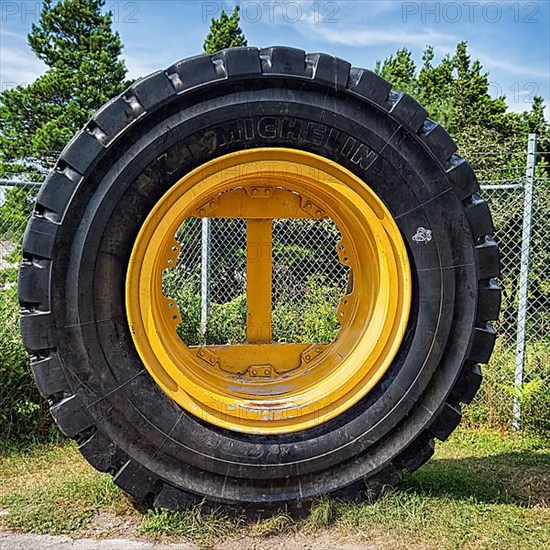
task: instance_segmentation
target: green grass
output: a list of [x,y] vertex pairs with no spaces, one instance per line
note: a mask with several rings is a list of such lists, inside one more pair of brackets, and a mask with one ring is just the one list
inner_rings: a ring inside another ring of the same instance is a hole
[[206,541],[230,535],[237,532],[242,518],[238,517],[231,517],[220,512],[204,509],[199,504],[189,509],[181,512],[166,510],[153,509],[147,511],[142,524],[137,532],[149,535],[154,539],[160,535],[186,540],[199,541]]
[[96,513],[105,512],[115,515],[132,515],[137,513],[130,501],[112,482],[109,476],[97,473],[82,459],[73,445],[66,444],[41,446],[27,453],[13,452],[0,459],[0,507],[9,509],[9,513],[4,522],[7,526],[18,530],[43,534],[59,534],[72,533],[87,527]]
[[376,502],[361,501],[347,504],[323,497],[306,516],[294,519],[283,511],[268,518],[253,520],[242,515],[196,506],[184,512],[157,510],[140,511],[112,482],[109,476],[95,472],[80,456],[73,444],[39,446],[25,452],[11,451],[0,456],[0,526],[26,532],[104,537],[130,534],[140,538],[169,541],[186,540],[205,546],[228,538],[249,540],[255,544],[274,536],[283,544],[299,534],[302,540],[328,537],[333,545],[335,541],[378,548],[469,548],[528,549],[550,547],[550,453],[548,442],[538,437],[503,434],[489,431],[458,431],[447,443],[438,445],[435,458],[415,473],[407,475],[401,488],[386,491]]

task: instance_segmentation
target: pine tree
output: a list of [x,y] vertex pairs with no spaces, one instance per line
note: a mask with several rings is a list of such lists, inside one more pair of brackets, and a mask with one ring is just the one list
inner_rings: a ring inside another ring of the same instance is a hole
[[[478,60],[472,60],[466,42],[460,42],[453,54],[444,56],[439,64],[434,63],[434,50],[430,45],[424,50],[421,69],[417,72],[411,52],[402,48],[382,62],[377,62],[375,70],[392,83],[395,89],[407,92],[417,99],[427,110],[430,118],[444,125],[457,143],[462,154],[471,161],[480,180],[497,177],[511,180],[518,177],[517,169],[524,161],[528,132],[535,132],[539,137],[539,143],[546,152],[550,147],[548,124],[544,118],[544,104],[542,98],[536,96],[531,110],[520,113],[508,112],[504,96],[493,98],[490,93],[489,77]],[[490,148],[503,152],[496,169],[494,156],[477,154]],[[540,164],[546,169],[546,158]]]
[[428,45],[422,56],[423,64],[418,74],[417,89],[417,96],[422,105],[426,108],[432,118],[447,127],[449,127],[456,116],[454,105],[451,99],[453,82],[453,65],[449,55],[445,56],[439,65],[433,65],[434,53],[434,48]]
[[504,120],[507,107],[504,97],[492,98],[489,92],[489,86],[488,73],[483,73],[481,63],[477,60],[472,62],[467,50],[467,42],[462,42],[457,45],[456,51],[452,59],[455,75],[452,90],[452,101],[455,106],[456,116],[451,130],[457,130],[467,128],[473,125],[478,125],[499,130],[503,128]]
[[112,16],[110,12],[102,13],[105,0],[60,0],[54,4],[51,0],[45,0],[38,23],[33,25],[28,38],[29,45],[33,51],[48,67],[47,72],[29,85],[3,91],[0,97],[0,144],[2,152],[1,167],[4,173],[29,174],[37,170],[50,168],[57,155],[71,138],[100,106],[125,88],[126,67],[121,57],[122,46],[119,34],[112,31]]
[[205,53],[214,53],[225,48],[247,46],[247,41],[242,30],[239,25],[240,18],[239,11],[239,6],[237,5],[229,17],[223,9],[219,19],[213,18],[211,22],[210,31],[205,40],[203,48]]
[[395,56],[390,55],[382,64],[378,63],[375,70],[384,78],[393,84],[396,89],[414,95],[416,88],[416,66],[412,58],[412,54],[410,50],[404,48],[397,51]]

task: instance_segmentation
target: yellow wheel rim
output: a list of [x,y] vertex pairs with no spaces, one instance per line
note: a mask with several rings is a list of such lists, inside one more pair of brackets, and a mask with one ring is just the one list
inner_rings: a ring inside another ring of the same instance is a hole
[[[169,189],[153,208],[140,230],[133,248],[126,278],[126,308],[133,339],[145,367],[165,393],[187,411],[207,422],[234,431],[259,434],[276,434],[294,432],[317,426],[349,409],[369,392],[387,371],[401,344],[410,312],[411,276],[407,252],[397,225],[381,200],[366,183],[343,167],[325,158],[299,150],[280,148],[259,148],[236,152],[213,160],[190,172]],[[162,274],[176,262],[182,246],[175,240],[176,230],[187,217],[217,217],[247,218],[247,344],[221,346],[187,346],[175,331],[183,319],[174,300],[163,295]],[[270,286],[271,282],[271,218],[331,218],[339,228],[342,238],[337,247],[340,262],[351,268],[353,287],[340,301],[336,314],[342,328],[331,344],[305,343],[272,343]],[[250,257],[253,246],[266,252]]]

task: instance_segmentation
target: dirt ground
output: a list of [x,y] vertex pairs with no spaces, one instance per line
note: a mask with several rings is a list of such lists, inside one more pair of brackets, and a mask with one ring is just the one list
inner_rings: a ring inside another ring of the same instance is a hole
[[[182,542],[166,544],[155,542],[145,542],[130,538],[92,539],[72,538],[65,536],[59,536],[24,534],[13,533],[8,531],[0,531],[0,550],[148,550],[198,550],[202,547],[186,542]],[[211,548],[221,550],[229,547],[233,550],[323,550],[335,548],[343,550],[377,550],[391,547],[388,541],[381,545],[356,545],[337,539],[330,535],[321,533],[313,538],[298,534],[280,535],[260,540],[256,538],[245,537],[238,539],[231,539],[217,543]]]

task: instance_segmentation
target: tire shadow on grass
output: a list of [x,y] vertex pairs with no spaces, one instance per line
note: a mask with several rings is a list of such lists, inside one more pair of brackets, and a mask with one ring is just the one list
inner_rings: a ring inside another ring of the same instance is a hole
[[419,493],[436,497],[440,496],[460,500],[472,500],[492,504],[513,504],[525,507],[550,506],[550,453],[527,450],[506,452],[485,457],[445,458],[433,459],[413,474],[405,474],[404,487]]

